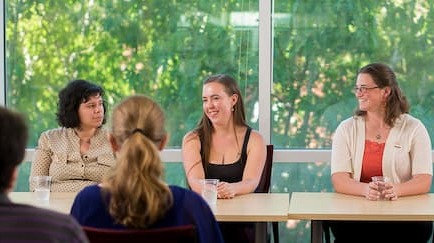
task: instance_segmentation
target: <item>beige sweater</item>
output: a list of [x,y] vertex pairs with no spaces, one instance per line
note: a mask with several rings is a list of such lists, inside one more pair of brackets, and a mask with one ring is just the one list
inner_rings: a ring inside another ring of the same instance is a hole
[[[40,175],[48,175],[52,176],[52,184],[51,191],[56,192],[77,192],[86,186],[100,182],[108,170],[115,165],[115,159],[108,139],[108,135],[105,129],[99,129],[91,139],[90,147],[86,154],[80,155],[79,138],[72,128],[56,128],[42,133],[39,139],[38,144],[35,150],[35,156],[31,168],[31,176]],[[30,191],[33,191],[34,186],[30,182]]]
[[[407,114],[403,114],[397,119],[393,128],[391,129],[384,148],[382,168],[384,176],[391,178],[393,183],[401,183],[411,179],[412,175],[419,174],[432,174],[433,170],[432,149],[429,135],[424,125],[417,119]],[[342,172],[350,172],[355,180],[360,181],[363,155],[365,142],[365,118],[356,116],[344,120],[337,128],[333,138],[331,164],[331,173]]]

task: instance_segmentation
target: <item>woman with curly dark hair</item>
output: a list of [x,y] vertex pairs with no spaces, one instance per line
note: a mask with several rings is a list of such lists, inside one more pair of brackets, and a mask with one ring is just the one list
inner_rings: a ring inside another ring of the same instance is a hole
[[[43,132],[39,138],[38,145],[35,150],[35,156],[31,168],[31,176],[44,175],[52,176],[52,183],[51,190],[58,192],[76,192],[88,185],[99,183],[110,167],[113,167],[115,162],[108,138],[108,133],[102,126],[106,120],[105,113],[104,92],[101,87],[84,80],[75,80],[70,82],[59,92],[58,110],[56,114],[58,123],[60,127]],[[30,191],[34,189],[31,181],[30,183]]]

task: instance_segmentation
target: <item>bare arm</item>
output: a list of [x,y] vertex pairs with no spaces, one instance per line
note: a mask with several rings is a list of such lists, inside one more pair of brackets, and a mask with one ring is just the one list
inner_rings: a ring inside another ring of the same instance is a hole
[[430,189],[431,186],[432,176],[428,174],[418,174],[411,177],[413,178],[403,183],[393,185],[393,189],[396,194],[396,196],[407,196],[421,194],[428,193]]
[[346,194],[360,196],[364,196],[366,197],[369,192],[369,185],[370,184],[357,181],[352,178],[350,173],[344,172],[339,172],[332,174],[331,180],[334,188],[336,192]]
[[205,179],[204,169],[202,163],[200,152],[201,147],[199,137],[194,132],[189,132],[184,136],[182,144],[182,150],[183,164],[188,184],[192,190],[198,193],[201,193],[201,184],[200,180]]

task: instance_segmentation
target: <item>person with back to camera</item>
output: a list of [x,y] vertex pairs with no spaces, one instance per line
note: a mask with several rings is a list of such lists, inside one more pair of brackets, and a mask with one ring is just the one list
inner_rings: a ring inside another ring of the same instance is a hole
[[[102,127],[105,122],[105,113],[104,92],[101,87],[84,80],[75,80],[70,82],[59,92],[58,110],[56,115],[58,123],[61,127],[43,132],[39,138],[38,145],[35,150],[35,156],[31,168],[31,176],[44,175],[48,175],[52,177],[51,191],[58,192],[76,192],[89,185],[101,182],[102,178],[110,168],[114,166],[115,161],[108,138],[108,134],[106,129]],[[30,190],[33,191],[34,187],[30,180]]]
[[70,216],[49,210],[22,204],[18,204],[11,202],[7,194],[12,190],[17,180],[19,167],[24,157],[28,134],[28,130],[23,117],[19,114],[0,106],[0,208],[0,242],[72,242],[70,243],[89,242],[79,224]]
[[[220,179],[217,190],[218,198],[227,199],[240,195],[254,192],[260,180],[266,157],[266,146],[262,137],[258,132],[251,129],[246,123],[244,106],[240,90],[235,80],[228,75],[218,74],[209,77],[204,81],[202,94],[203,108],[203,115],[196,129],[188,133],[184,137],[182,146],[183,162],[188,183],[193,191],[200,193],[202,187],[201,180],[205,178],[214,179]],[[219,223],[226,242],[254,242],[254,229],[252,223]]]
[[[426,128],[419,120],[408,114],[409,110],[409,105],[397,82],[395,74],[389,66],[381,63],[374,63],[364,66],[359,70],[354,91],[359,104],[354,116],[342,122],[338,127],[333,137],[331,167],[332,183],[336,192],[364,197],[368,200],[378,200],[383,197],[387,200],[399,200],[399,197],[429,193],[432,180],[432,161],[431,142]],[[427,242],[432,234],[432,222],[372,222],[358,221],[352,222],[330,221],[329,225],[335,237],[335,243],[346,242]],[[370,180],[374,176],[384,176],[390,179],[383,193],[378,192],[378,185]]]
[[223,242],[219,227],[210,208],[201,196],[189,190],[173,185],[169,186],[162,180],[163,166],[159,153],[164,147],[168,139],[165,129],[165,116],[159,105],[146,96],[136,95],[127,98],[115,107],[112,116],[112,131],[110,135],[110,140],[116,155],[117,164],[114,170],[103,180],[102,184],[89,186],[85,188],[77,195],[72,206],[71,213],[78,221],[82,225],[101,228],[122,229],[127,228],[156,228],[191,224],[195,225],[198,235],[199,242],[206,243],[211,242]]

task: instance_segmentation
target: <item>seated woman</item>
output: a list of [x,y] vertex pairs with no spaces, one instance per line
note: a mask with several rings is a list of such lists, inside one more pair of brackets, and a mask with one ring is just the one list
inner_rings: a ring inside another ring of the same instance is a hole
[[[259,184],[266,158],[266,145],[260,133],[254,130],[247,125],[243,101],[240,90],[235,79],[228,75],[218,74],[208,77],[203,83],[202,99],[203,103],[203,114],[198,126],[192,131],[186,134],[183,141],[182,150],[184,167],[188,182],[192,190],[200,193],[202,185],[201,181],[205,178],[220,180],[217,190],[218,198],[227,199],[240,195],[254,192]],[[240,223],[219,223],[226,242],[254,242],[254,228],[252,223]]]
[[[103,177],[110,168],[114,166],[115,161],[108,138],[108,133],[102,126],[105,122],[105,105],[103,100],[104,92],[101,87],[83,80],[75,80],[67,84],[65,88],[60,91],[59,96],[57,118],[58,123],[61,127],[43,132],[40,137],[35,152],[35,157],[31,167],[31,176],[44,175],[52,176],[51,192],[76,192],[88,185],[100,183]],[[30,190],[33,191],[34,187],[32,182],[30,182]]]
[[[401,197],[429,193],[432,182],[432,172],[433,174],[431,143],[427,130],[421,121],[409,114],[409,105],[404,94],[398,84],[395,73],[388,65],[381,63],[372,63],[360,68],[354,88],[355,96],[358,101],[358,106],[353,116],[343,121],[337,128],[333,139],[331,165],[331,177],[333,186],[336,192],[364,197],[368,200],[378,200],[382,198],[393,201]],[[428,242],[432,234],[432,222],[419,221],[415,222],[398,221],[394,222],[380,221],[330,221],[329,224],[335,238],[335,243],[346,242],[384,242]],[[384,176],[390,178],[390,182],[386,182],[384,191],[371,178],[377,176]],[[375,240],[371,237],[375,235]]]
[[112,117],[112,133],[110,137],[113,149],[116,153],[117,164],[114,170],[105,178],[101,184],[87,187],[78,194],[72,206],[71,213],[81,225],[102,228],[115,229],[136,228],[156,228],[191,224],[195,225],[198,233],[199,242],[224,242],[219,227],[211,210],[206,202],[196,193],[177,186],[169,186],[161,179],[163,172],[163,167],[159,152],[166,144],[167,136],[164,126],[164,113],[157,103],[146,97],[137,95],[125,99],[114,109]]

